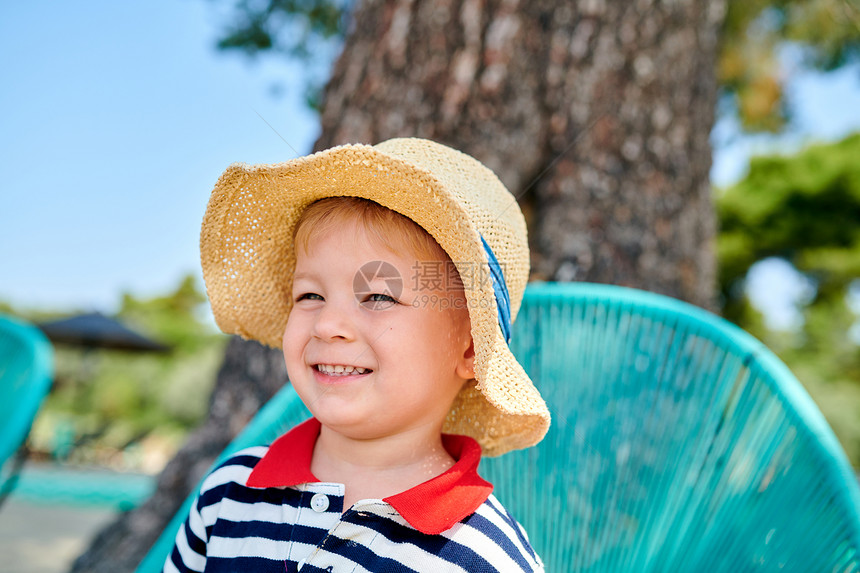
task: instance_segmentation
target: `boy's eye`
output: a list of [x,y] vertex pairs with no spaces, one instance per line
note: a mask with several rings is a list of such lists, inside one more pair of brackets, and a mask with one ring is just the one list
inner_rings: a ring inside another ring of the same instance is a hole
[[304,300],[323,300],[322,296],[315,293],[304,293],[295,298],[297,302]]
[[397,301],[391,296],[386,294],[380,293],[375,293],[368,296],[368,300],[379,302],[391,302],[393,303]]
[[388,308],[398,303],[397,300],[391,296],[383,293],[373,293],[366,296],[364,303],[371,308],[376,310]]

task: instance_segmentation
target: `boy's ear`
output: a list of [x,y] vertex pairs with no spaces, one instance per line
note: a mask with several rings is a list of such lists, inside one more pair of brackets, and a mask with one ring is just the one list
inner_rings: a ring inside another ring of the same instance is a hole
[[458,376],[464,379],[469,380],[474,378],[474,360],[475,356],[474,343],[470,335],[469,340],[469,346],[468,346],[458,362],[456,372]]

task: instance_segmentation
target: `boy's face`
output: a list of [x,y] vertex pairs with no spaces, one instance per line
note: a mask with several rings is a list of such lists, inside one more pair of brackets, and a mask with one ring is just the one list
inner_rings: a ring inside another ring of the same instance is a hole
[[355,439],[373,439],[421,428],[439,431],[452,403],[465,381],[473,377],[473,354],[468,312],[462,286],[451,286],[447,280],[426,280],[421,273],[444,272],[445,264],[440,261],[422,261],[409,252],[396,254],[369,238],[367,232],[356,222],[346,222],[326,236],[313,235],[308,250],[298,248],[293,290],[293,305],[283,337],[285,361],[291,382],[314,416],[325,426]]

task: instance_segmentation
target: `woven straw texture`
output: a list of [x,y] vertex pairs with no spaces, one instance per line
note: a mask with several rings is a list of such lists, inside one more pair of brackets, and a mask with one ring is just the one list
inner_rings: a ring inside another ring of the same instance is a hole
[[529,261],[525,223],[515,199],[491,171],[471,157],[443,145],[420,139],[392,139],[376,146],[344,145],[284,163],[266,165],[231,164],[215,185],[204,219],[201,234],[201,257],[206,287],[217,323],[223,331],[279,348],[290,310],[295,253],[292,238],[295,224],[303,210],[315,200],[337,196],[353,196],[372,200],[407,217],[425,229],[448,254],[463,276],[475,348],[475,383],[467,385],[458,396],[446,420],[444,432],[469,435],[480,441],[486,455],[492,456],[539,443],[549,427],[550,415],[542,398],[509,349],[498,324],[496,302],[481,236],[488,242],[503,270],[510,296],[512,319],[516,317],[528,277]]

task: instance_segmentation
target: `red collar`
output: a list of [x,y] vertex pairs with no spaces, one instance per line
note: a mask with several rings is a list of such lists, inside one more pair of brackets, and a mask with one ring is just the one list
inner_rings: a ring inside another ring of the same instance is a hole
[[[443,446],[456,461],[451,468],[442,474],[406,491],[384,499],[412,526],[423,533],[432,535],[441,533],[477,510],[492,492],[493,486],[478,475],[477,470],[481,455],[481,448],[474,439],[464,436],[443,434]],[[277,439],[252,471],[246,482],[246,486],[259,488],[274,487],[284,487],[320,481],[309,471],[313,451],[321,426],[315,418],[311,418]]]

